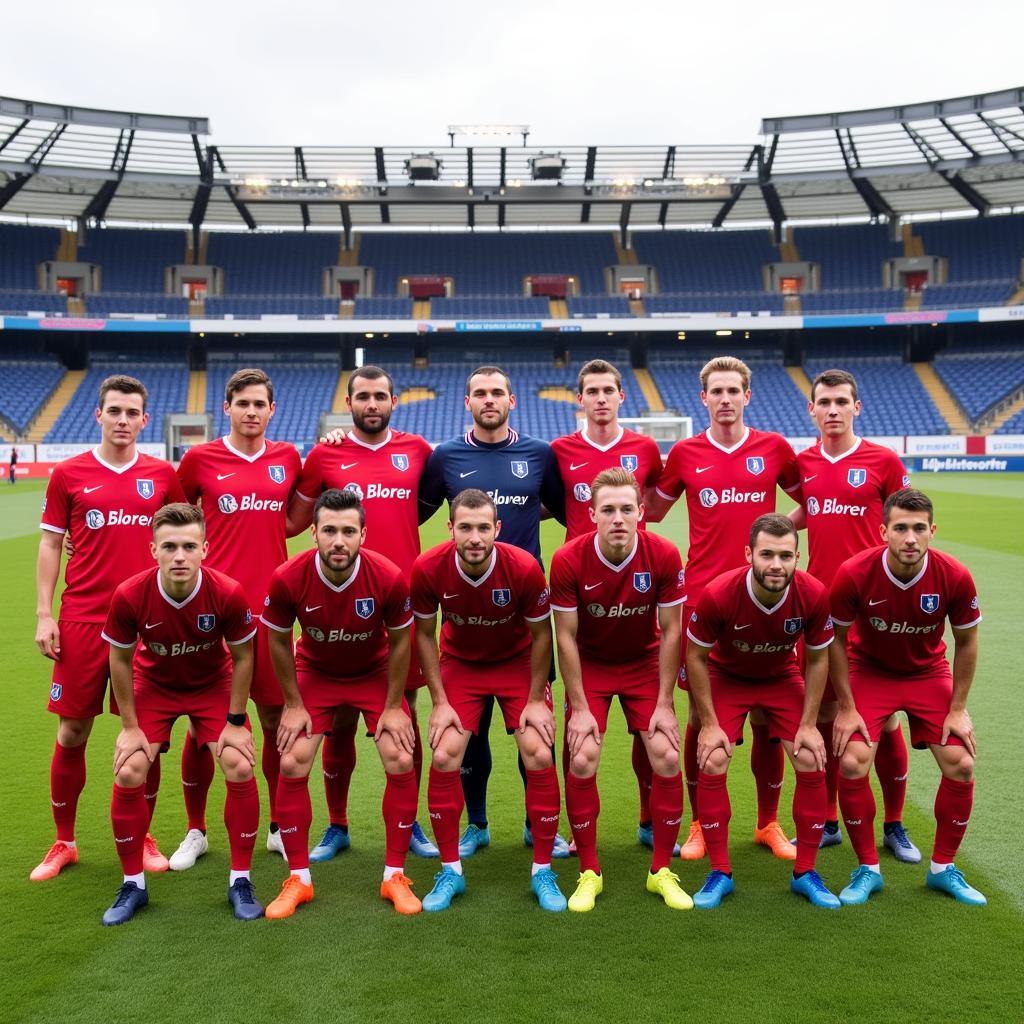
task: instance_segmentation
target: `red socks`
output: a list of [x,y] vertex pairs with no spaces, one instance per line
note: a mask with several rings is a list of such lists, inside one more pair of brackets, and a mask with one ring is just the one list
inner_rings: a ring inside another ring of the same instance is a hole
[[258,788],[254,777],[244,782],[226,781],[227,792],[224,813],[224,820],[228,835],[231,857],[231,871],[246,871],[250,869],[259,823],[259,801]]
[[56,838],[60,841],[72,843],[75,839],[75,822],[79,797],[85,786],[86,778],[85,744],[75,747],[64,747],[56,743],[51,763],[50,784],[52,812],[56,828]]
[[561,798],[557,772],[553,764],[546,768],[537,770],[526,769],[526,791],[525,796],[527,817],[531,823],[534,850],[533,859],[536,864],[550,864],[552,849],[557,832],[561,803]]
[[874,765],[880,784],[883,798],[885,822],[901,821],[903,812],[907,785],[908,767],[908,752],[902,727],[890,732],[883,731],[878,742]]
[[589,778],[581,778],[570,772],[566,777],[565,801],[567,814],[576,844],[581,874],[588,869],[600,874],[600,867],[597,855],[597,821],[600,811],[600,800],[597,784],[596,775]]
[[817,723],[817,727],[825,742],[826,750],[825,784],[826,790],[826,800],[825,821],[838,821],[838,780],[840,765],[840,759],[833,754],[833,721]]
[[698,806],[698,784],[699,770],[697,754],[697,744],[699,728],[687,723],[684,733],[683,748],[683,771],[692,821],[699,821]]
[[868,777],[852,779],[839,775],[839,800],[844,822],[859,863],[863,865],[878,865],[878,854],[875,842],[874,823],[876,809],[874,796]]
[[418,800],[418,786],[415,770],[403,773],[386,775],[386,784],[383,797],[382,808],[385,825],[386,839],[385,865],[390,868],[404,869],[405,862],[411,837],[412,827],[416,820]]
[[147,807],[147,832],[152,822],[154,814],[161,781],[161,757],[159,753],[150,766],[144,785],[144,796]]
[[443,863],[453,863],[459,860],[458,846],[459,842],[459,827],[464,801],[459,771],[441,772],[431,765],[428,774],[428,808],[433,831],[440,853],[440,858]]
[[143,872],[143,847],[148,823],[146,803],[144,792],[146,786],[122,787],[114,783],[111,802],[111,819],[116,847],[124,875],[137,875]]
[[206,831],[206,821],[205,817],[208,795],[215,771],[214,758],[207,745],[199,746],[192,733],[188,732],[182,749],[181,768],[182,785],[189,830]]
[[308,867],[309,832],[312,820],[312,811],[307,778],[291,778],[281,775],[277,784],[276,813],[289,868],[293,871]]
[[674,776],[666,777],[652,774],[652,783],[650,802],[654,849],[651,869],[652,873],[670,866],[674,848],[680,829],[683,802],[682,793],[682,775],[677,772]]
[[757,827],[762,828],[778,819],[778,810],[784,776],[785,754],[781,743],[771,741],[769,727],[765,725],[752,725],[751,770],[755,780],[757,793]]
[[651,795],[653,773],[647,751],[639,734],[634,734],[631,754],[632,766],[637,779],[639,791],[639,819],[643,824],[652,820]]
[[358,728],[358,720],[343,731],[337,730],[324,739],[322,747],[322,765],[325,793],[330,823],[341,826],[348,826],[347,807],[351,779],[355,769],[357,758],[355,738]]
[[796,772],[796,783],[793,801],[793,815],[796,826],[797,840],[797,855],[794,866],[794,873],[799,874],[814,869],[826,813],[825,771]]
[[967,828],[973,805],[974,780],[966,781],[953,780],[943,776],[940,781],[934,805],[936,828],[932,860],[940,864],[953,863]]
[[268,796],[271,822],[279,822],[277,800],[279,790],[280,756],[277,750],[276,729],[270,730],[263,728],[263,746],[261,754],[261,763],[262,771],[268,787]]
[[700,820],[703,836],[712,869],[730,874],[731,868],[728,852],[728,828],[731,815],[731,805],[727,787],[727,774],[715,775],[702,772],[699,775],[699,797],[701,813]]

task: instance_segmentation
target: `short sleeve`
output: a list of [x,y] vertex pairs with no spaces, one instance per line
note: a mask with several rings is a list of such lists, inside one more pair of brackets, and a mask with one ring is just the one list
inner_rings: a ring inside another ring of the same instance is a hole
[[859,606],[858,589],[846,562],[838,570],[834,578],[830,592],[829,601],[833,622],[841,626],[849,626],[856,618]]
[[520,609],[525,619],[530,622],[542,621],[550,617],[550,594],[545,577],[536,561],[531,558],[523,584]]
[[795,500],[800,501],[800,472],[796,453],[787,440],[780,436],[779,441],[780,468],[778,482],[780,487]]
[[683,603],[686,597],[685,574],[678,549],[672,544],[670,548],[666,545],[665,555],[660,560],[660,570],[658,576],[658,585],[656,599],[659,607],[672,607]]
[[883,485],[885,497],[910,486],[910,478],[904,465],[896,453],[886,449],[887,455],[885,465]]
[[718,605],[713,596],[712,590],[708,587],[701,596],[686,626],[688,638],[702,647],[709,648],[715,646],[722,627],[722,618]]
[[230,589],[225,606],[225,622],[223,630],[225,642],[232,646],[244,643],[252,638],[256,632],[256,627],[251,609],[241,587],[236,584]]
[[948,601],[948,618],[952,627],[958,629],[967,629],[975,626],[980,622],[982,617],[975,584],[968,570],[961,566]]
[[833,623],[829,609],[829,601],[827,593],[823,586],[814,588],[804,625],[804,640],[807,648],[813,650],[823,649],[831,644],[835,637]]
[[166,475],[164,503],[170,503],[185,502],[188,500],[178,475],[172,466],[168,463],[166,466]]
[[138,625],[133,605],[126,593],[125,587],[121,585],[115,591],[108,612],[102,634],[104,640],[118,647],[127,648],[134,646],[138,639]]
[[385,626],[390,630],[396,630],[406,628],[413,622],[412,605],[409,587],[401,573],[396,571],[395,575],[388,588],[383,611],[383,618]]
[[41,518],[41,528],[53,532],[62,533],[69,530],[71,519],[71,499],[67,486],[66,474],[58,464],[48,482],[43,504]]
[[563,549],[558,549],[552,559],[550,573],[551,586],[549,599],[551,608],[556,611],[576,611],[578,603],[578,598],[575,574]]
[[681,496],[684,490],[684,484],[682,475],[683,467],[682,442],[677,442],[673,447],[670,452],[657,484],[657,492],[665,499],[675,501]]
[[268,587],[268,592],[260,620],[269,627],[279,632],[291,632],[296,616],[296,606],[295,601],[279,570],[276,570],[271,577]]
[[430,618],[437,614],[439,603],[437,593],[424,567],[424,556],[420,556],[414,563],[412,568],[410,585],[413,615],[424,618]]
[[319,496],[323,488],[322,453],[323,449],[321,445],[317,443],[307,456],[304,464],[300,463],[300,467],[296,491],[302,499],[312,502]]
[[663,472],[663,467],[660,450],[656,441],[646,436],[643,440],[643,445],[646,450],[645,455],[645,462],[647,467],[644,479],[638,481],[643,489],[658,486]]
[[194,449],[189,449],[184,454],[177,470],[178,481],[184,495],[184,500],[196,505],[200,497],[200,488],[198,476],[198,459],[194,453]]

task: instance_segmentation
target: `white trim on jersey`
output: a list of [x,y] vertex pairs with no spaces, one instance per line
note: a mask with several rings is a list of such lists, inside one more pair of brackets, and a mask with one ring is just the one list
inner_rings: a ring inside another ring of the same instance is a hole
[[753,579],[753,571],[751,567],[746,576],[746,587],[748,595],[754,604],[765,614],[771,615],[781,608],[787,599],[791,584],[788,584],[775,605],[769,608],[763,605],[754,594],[752,585]]
[[686,599],[684,595],[684,597],[671,602],[663,603],[657,603],[657,608],[665,608],[674,607],[684,603]]
[[805,643],[805,648],[809,650],[821,650],[826,648],[834,642],[835,638],[833,635],[826,643],[819,645],[812,645]]
[[455,567],[458,573],[463,580],[475,588],[484,583],[492,574],[496,565],[498,552],[496,547],[492,549],[492,554],[488,568],[479,578],[474,579],[469,576],[462,570],[457,549],[453,554],[455,561]]
[[267,448],[265,440],[259,451],[250,456],[240,451],[232,446],[229,441],[228,436],[223,436],[221,439],[226,449],[234,455],[251,464],[256,463],[266,452]]
[[406,628],[410,626],[414,620],[414,615],[410,615],[410,617],[403,623],[396,625],[385,624],[385,628],[389,630],[397,630]]
[[834,457],[830,456],[825,452],[823,447],[819,446],[819,451],[821,455],[825,460],[834,465],[843,459],[857,451],[861,445],[863,439],[856,436],[854,445],[844,452]]
[[336,593],[340,593],[349,587],[357,577],[361,566],[361,554],[357,555],[352,573],[346,581],[340,585],[333,584],[324,574],[318,551],[315,557],[315,565],[317,573],[321,581],[331,590]]
[[544,621],[550,618],[550,611],[543,616],[535,617],[524,616],[525,621],[530,622],[539,622]]
[[601,445],[590,438],[585,427],[578,432],[583,440],[592,447],[603,453],[609,451],[619,443],[624,436],[625,429],[620,426],[618,434],[611,442],[606,445]]
[[252,639],[256,635],[257,629],[254,627],[251,633],[239,640],[232,641],[225,638],[225,643],[230,646],[237,646],[245,643]]
[[884,571],[889,580],[898,588],[905,591],[910,589],[916,585],[926,571],[928,566],[928,553],[926,552],[922,561],[922,566],[920,570],[910,581],[905,583],[899,580],[892,572],[888,564],[887,557],[889,549],[886,546],[881,552]]
[[384,447],[391,442],[393,435],[389,428],[386,438],[381,442],[374,445],[363,441],[356,436],[353,431],[349,431],[346,437],[349,441],[366,449],[375,452]]
[[715,441],[711,434],[711,428],[707,427],[704,432],[707,441],[721,451],[727,454],[731,454],[738,450],[748,439],[750,432],[750,427],[745,427],[743,436],[733,447],[726,447]]
[[278,632],[284,633],[288,633],[292,632],[293,626],[290,625],[286,627],[277,625],[271,622],[261,615],[260,620],[264,625]]
[[952,629],[967,629],[976,627],[982,620],[982,616],[977,616],[979,617],[969,623],[962,625],[958,625],[950,623]]
[[45,523],[40,523],[40,529],[56,533],[63,535],[66,531],[66,529],[50,525]]
[[137,449],[131,461],[122,466],[116,466],[107,462],[99,456],[99,447],[90,450],[93,456],[100,465],[114,473],[120,475],[135,466],[139,458],[139,453]]
[[699,646],[709,649],[715,646],[715,642],[709,643],[703,641],[699,639],[687,628],[687,637]]
[[197,580],[196,585],[192,592],[181,602],[177,602],[167,594],[163,587],[159,572],[157,574],[157,581],[159,593],[168,604],[179,610],[191,602],[199,592],[202,586],[203,578],[201,567],[197,574]]
[[553,611],[566,612],[576,612],[578,609],[578,605],[568,606],[562,606],[551,604],[550,607]]
[[634,544],[632,549],[629,554],[622,563],[616,565],[607,560],[601,551],[599,543],[598,535],[595,531],[593,541],[595,551],[599,560],[608,568],[617,573],[622,571],[632,560],[636,554],[639,545],[638,534],[634,538]]
[[[472,429],[463,436],[465,441],[469,446],[479,447],[481,443],[489,446],[493,444],[501,444],[501,442],[478,442],[475,438]],[[519,440],[519,433],[515,429],[509,428],[509,434],[504,443],[505,448],[515,443]]]
[[105,631],[101,631],[101,638],[112,645],[122,649],[129,649],[135,646],[138,641],[136,640],[129,643],[121,643],[108,636]]

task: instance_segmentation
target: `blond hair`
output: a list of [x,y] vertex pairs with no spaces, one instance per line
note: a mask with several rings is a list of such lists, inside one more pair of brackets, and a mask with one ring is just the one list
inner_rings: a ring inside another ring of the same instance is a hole
[[713,372],[737,372],[741,377],[743,390],[746,391],[750,389],[751,370],[743,361],[736,357],[730,356],[721,356],[713,359],[706,363],[700,373],[701,389],[706,392],[708,379]]

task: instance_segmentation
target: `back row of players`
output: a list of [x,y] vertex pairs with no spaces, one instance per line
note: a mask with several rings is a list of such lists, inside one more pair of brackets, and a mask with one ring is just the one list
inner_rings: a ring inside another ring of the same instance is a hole
[[[465,888],[460,861],[490,841],[486,809],[489,716],[495,696],[519,747],[528,813],[524,841],[535,849],[531,888],[546,910],[567,906],[549,862],[570,850],[557,833],[560,793],[554,766],[549,598],[540,564],[539,523],[549,513],[568,527],[551,567],[551,598],[568,709],[563,756],[566,807],[581,871],[569,908],[589,911],[604,885],[596,852],[597,764],[611,696],[619,695],[634,739],[633,763],[641,790],[639,838],[655,851],[647,887],[677,909],[693,905],[669,867],[673,854],[712,862],[696,905],[715,907],[732,888],[725,835],[730,812],[724,771],[750,711],[759,812],[755,840],[796,865],[791,886],[818,906],[839,906],[813,869],[817,847],[840,843],[836,789],[860,865],[839,899],[859,903],[881,887],[868,769],[876,761],[885,801],[884,843],[901,861],[921,860],[901,823],[908,754],[894,711],[907,711],[915,745],[930,745],[941,768],[935,848],[927,883],[965,902],[984,902],[952,864],[972,807],[974,738],[965,706],[976,659],[977,597],[965,568],[927,545],[934,530],[931,507],[892,452],[856,436],[857,386],[850,374],[831,370],[815,379],[809,408],[822,440],[797,456],[781,436],[744,427],[751,372],[739,359],[722,356],[700,372],[709,429],[674,446],[664,467],[655,442],[618,425],[622,377],[604,360],[590,361],[578,375],[585,427],[548,445],[508,427],[516,395],[501,369],[481,366],[466,381],[472,430],[432,451],[424,439],[388,428],[395,400],[390,375],[375,366],[353,371],[347,388],[354,429],[314,448],[303,467],[293,446],[265,439],[275,408],[272,381],[260,370],[240,370],[226,385],[230,435],[187,451],[179,469],[136,452],[136,438],[146,423],[146,388],[132,377],[109,378],[100,388],[98,449],[57,466],[46,494],[38,568],[37,645],[55,663],[48,707],[61,718],[50,774],[56,841],[31,877],[41,882],[77,861],[74,812],[85,781],[85,745],[109,678],[122,715],[111,816],[126,879],[104,922],[126,921],[148,900],[144,872],[168,869],[148,830],[159,784],[160,757],[176,716],[191,719],[181,765],[189,831],[168,866],[186,870],[207,850],[205,807],[216,755],[229,782],[225,813],[232,853],[229,901],[241,919],[263,914],[248,877],[259,812],[245,694],[256,704],[264,738],[261,762],[272,802],[267,847],[285,855],[292,871],[266,916],[287,916],[314,896],[308,862],[328,859],[348,846],[347,798],[359,712],[375,736],[387,777],[384,801],[387,848],[381,894],[405,913],[421,909],[404,870],[406,851],[439,855],[415,821],[423,754],[414,698],[424,684],[431,694],[428,806],[443,865],[422,908],[442,910]],[[643,530],[685,492],[691,535],[685,577],[675,546]],[[310,856],[308,773],[322,737],[329,826]],[[796,844],[790,843],[776,820],[786,751],[796,768]],[[452,541],[420,557],[418,526],[448,499]],[[690,716],[682,742],[671,702],[676,680],[691,687]],[[58,624],[51,615],[65,533],[73,541]],[[681,817],[680,745],[693,821],[682,849],[675,845]],[[316,550],[287,560],[286,539],[312,523]],[[809,575],[796,571],[796,525],[809,530]],[[774,515],[776,484],[800,502],[787,519]],[[941,625],[949,616],[956,648],[952,676],[944,656]],[[816,580],[832,583],[832,613],[843,643],[833,644],[826,589]],[[439,662],[434,637],[438,610],[444,618]],[[303,632],[294,654],[290,638],[296,618]],[[794,651],[802,642],[807,686]],[[469,824],[458,838],[463,799]],[[416,617],[415,658],[407,628]],[[681,621],[691,642],[682,657]]]

